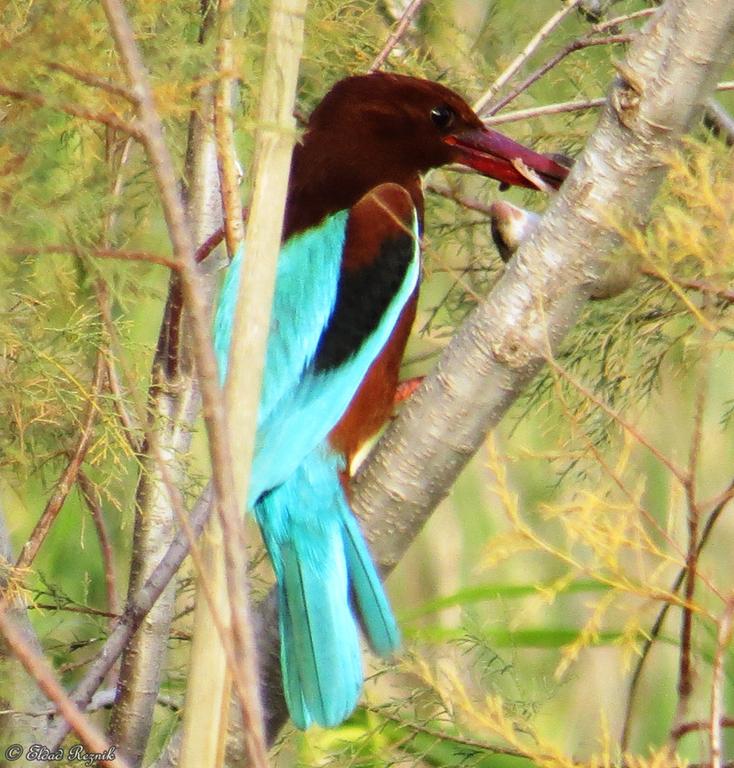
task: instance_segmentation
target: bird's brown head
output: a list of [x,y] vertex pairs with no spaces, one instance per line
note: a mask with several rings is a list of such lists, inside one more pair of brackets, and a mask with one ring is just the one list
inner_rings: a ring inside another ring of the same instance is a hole
[[285,236],[315,224],[323,215],[352,205],[369,190],[381,183],[392,182],[400,184],[410,191],[417,203],[421,205],[419,176],[432,168],[452,163],[460,163],[503,183],[534,188],[533,173],[544,184],[558,188],[568,171],[548,157],[537,153],[498,133],[487,129],[471,108],[458,94],[438,83],[402,75],[375,73],[368,75],[348,77],[335,84],[312,113],[302,140],[294,152]]

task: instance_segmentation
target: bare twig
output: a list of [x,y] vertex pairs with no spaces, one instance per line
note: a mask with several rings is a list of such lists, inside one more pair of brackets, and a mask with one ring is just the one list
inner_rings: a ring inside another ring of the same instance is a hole
[[116,619],[120,619],[120,613],[94,608],[93,607],[68,603],[62,605],[54,604],[46,604],[38,602],[34,602],[30,608],[34,610],[39,610],[60,611]]
[[235,70],[233,43],[234,32],[233,15],[233,0],[219,0],[219,15],[218,64],[219,76],[215,93],[214,112],[214,119],[221,195],[224,217],[227,248],[230,258],[244,245],[244,227],[238,181],[237,159],[232,110],[232,102],[234,97],[235,81],[232,74]]
[[98,258],[105,259],[131,261],[141,261],[164,266],[172,270],[178,270],[178,264],[170,258],[148,252],[109,248],[99,248],[83,249],[73,244],[48,244],[50,245],[33,247],[29,246],[12,246],[6,251],[12,255],[21,256],[52,254],[74,254],[78,256],[90,255]]
[[451,200],[455,202],[468,210],[479,212],[487,216],[491,216],[491,205],[484,202],[476,198],[461,193],[450,187],[438,184],[433,181],[426,183],[426,190]]
[[413,733],[435,738],[438,743],[449,742],[491,754],[507,755],[514,757],[526,757],[525,752],[509,747],[504,747],[480,740],[432,728],[413,721],[407,721],[382,709],[365,706],[365,710],[372,712],[378,717],[393,723],[397,726]]
[[[225,227],[220,227],[205,240],[197,249],[195,257],[196,262],[199,263],[203,262],[225,239]],[[243,221],[247,218],[243,209]]]
[[[646,638],[635,665],[631,678],[626,698],[624,719],[620,741],[621,751],[626,751],[631,733],[633,706],[645,665],[654,644],[660,635],[665,620],[672,603],[666,602],[660,609],[655,621]],[[707,518],[702,530],[698,546],[698,556],[702,552],[723,512],[728,504],[734,497],[734,479],[723,493],[719,495]],[[683,584],[686,574],[686,568],[682,567],[679,571],[670,588],[671,593],[677,593]],[[675,733],[675,729],[671,733],[672,738]]]
[[[711,727],[711,721],[694,721],[683,723],[675,728],[671,733],[671,738],[677,742],[687,734],[697,732],[709,730]],[[721,728],[734,728],[734,718],[728,717],[721,717],[719,721]]]
[[677,277],[669,277],[654,269],[649,267],[641,267],[640,271],[643,275],[668,284],[672,282],[682,288],[697,291],[711,296],[717,300],[727,303],[734,303],[734,289],[729,289],[704,280],[692,279]]
[[121,131],[137,139],[142,141],[142,134],[139,126],[135,124],[122,119],[112,113],[93,110],[83,106],[69,102],[54,102],[38,92],[13,88],[0,84],[0,95],[17,100],[28,102],[40,107],[48,107],[78,118],[106,125]]
[[114,555],[110,541],[97,487],[87,476],[84,472],[80,470],[77,477],[77,481],[83,497],[92,517],[97,534],[103,559],[108,611],[113,615],[119,614],[120,611],[116,585],[116,568],[114,560]]
[[[209,517],[213,500],[212,489],[210,485],[196,502],[189,517],[189,530],[178,531],[162,558],[140,589],[128,601],[124,613],[108,637],[101,650],[71,695],[73,700],[79,708],[83,709],[88,705],[96,691],[119,658],[128,642],[179,568],[189,551],[189,533],[195,538],[199,536]],[[53,752],[68,734],[68,725],[61,721],[48,736],[49,747]]]
[[704,329],[704,352],[697,366],[697,381],[690,451],[684,486],[687,506],[688,526],[688,540],[686,556],[684,591],[685,602],[682,615],[677,708],[676,717],[678,722],[683,721],[686,716],[688,702],[693,691],[692,637],[693,631],[693,609],[698,570],[700,508],[697,496],[697,475],[703,431],[703,422],[709,378],[710,343],[710,332]]
[[[139,424],[134,421],[126,406],[113,353],[110,349],[106,354],[107,376],[108,386],[113,398],[113,405],[119,421],[122,426],[125,439],[132,453],[137,454],[142,448],[138,436],[141,430]],[[107,328],[110,317],[107,311],[105,323]]]
[[380,69],[396,46],[400,42],[418,13],[425,0],[411,0],[405,9],[395,29],[388,39],[385,45],[371,65],[368,72],[374,72]]
[[552,16],[548,20],[528,43],[522,51],[500,75],[474,104],[474,110],[479,114],[485,113],[490,107],[491,102],[499,91],[516,73],[545,40],[579,4],[581,0],[568,0],[563,7]]
[[52,61],[47,61],[46,65],[49,69],[59,71],[64,73],[76,80],[90,86],[121,97],[134,104],[136,103],[135,95],[128,88],[121,84],[113,82],[65,63]]
[[599,33],[604,32],[609,29],[615,30],[625,23],[642,18],[646,18],[655,13],[657,8],[648,8],[642,10],[618,16],[592,25],[592,29],[594,33]]
[[[94,284],[95,292],[103,327],[106,332],[105,356],[107,371],[107,384],[112,397],[114,408],[123,431],[124,438],[132,454],[137,455],[142,447],[138,438],[141,431],[139,424],[134,422],[127,408],[120,383],[115,359],[121,350],[116,327],[112,319],[110,289],[101,274],[97,274]],[[129,135],[125,140],[119,153],[115,154],[111,151],[112,137],[108,138],[108,161],[117,165],[110,187],[110,194],[113,199],[119,198],[122,192],[124,180],[124,173],[129,160],[133,142]],[[109,248],[114,236],[119,210],[117,206],[110,206],[104,220],[102,243],[105,249]],[[166,259],[166,265],[173,271],[177,268],[176,262]],[[141,412],[140,416],[145,420],[145,415]]]
[[[97,692],[84,710],[86,714],[113,707],[115,703],[117,695],[117,688],[108,688]],[[179,711],[180,707],[179,703],[170,697],[159,695],[157,699],[157,703],[162,706],[173,711]],[[37,712],[28,712],[23,714],[34,717],[47,717],[56,713],[54,709]]]
[[597,98],[595,99],[590,99],[562,102],[519,110],[501,115],[494,115],[484,119],[485,125],[490,126],[513,122],[523,121],[552,114],[556,114],[594,109],[604,106],[606,102],[606,98]]
[[[0,717],[0,731],[5,744],[20,743],[31,743],[31,739],[44,741],[46,733],[46,723],[38,723],[27,717],[24,712],[47,708],[47,699],[37,687],[22,665],[9,653],[5,643],[0,642],[0,697],[4,706],[9,710]],[[17,588],[18,575],[7,567],[14,559],[1,496],[0,497],[0,559],[7,565],[0,570],[0,592],[4,596],[5,615],[13,621],[22,638],[23,645],[41,655],[43,651],[36,632],[31,623],[25,603]]]
[[95,762],[114,768],[130,768],[125,759],[115,754],[115,749],[86,717],[84,713],[67,694],[57,679],[45,658],[30,649],[24,641],[22,634],[9,617],[4,608],[0,607],[0,629],[9,648],[46,696],[56,704],[59,712],[69,724],[89,752],[103,756]]
[[94,428],[99,412],[97,399],[103,383],[105,373],[104,354],[99,350],[96,360],[94,375],[89,394],[89,401],[82,421],[79,439],[69,461],[30,536],[23,548],[16,562],[16,568],[23,569],[31,565],[74,484],[91,442]]
[[682,487],[686,486],[688,477],[687,473],[657,447],[628,420],[612,408],[601,398],[573,377],[569,372],[564,369],[551,357],[547,355],[546,362],[558,375],[571,383],[574,388],[608,415],[617,423],[632,437],[652,454],[678,481]]
[[[598,447],[593,440],[582,432],[582,438],[587,450],[591,452],[596,462],[622,493],[633,508],[658,532],[662,539],[666,540],[673,550],[683,557],[682,548],[678,546],[669,532],[641,504],[635,493],[626,486],[618,471],[607,462]],[[554,384],[556,388],[556,398],[562,407],[565,417],[575,429],[577,422],[576,413],[568,404],[559,383],[562,377],[558,374],[560,367],[555,361],[549,359],[548,362],[554,373]],[[575,387],[577,383],[571,379],[571,385]],[[586,389],[581,392],[586,397]]]
[[615,35],[602,38],[597,38],[589,36],[575,40],[552,56],[541,66],[532,73],[508,94],[496,103],[492,105],[491,109],[486,110],[489,115],[494,115],[510,103],[564,59],[573,53],[586,48],[595,46],[628,44],[632,39],[634,35]]
[[[556,114],[594,109],[604,106],[606,98],[591,99],[562,102],[520,110],[500,115],[493,115],[483,119],[486,125],[491,126],[505,123],[522,121],[552,114]],[[721,91],[734,90],[734,81],[722,81],[716,86],[716,90]]]

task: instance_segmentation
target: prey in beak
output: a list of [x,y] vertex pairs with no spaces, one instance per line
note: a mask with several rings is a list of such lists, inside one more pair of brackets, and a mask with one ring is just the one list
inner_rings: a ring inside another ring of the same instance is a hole
[[487,128],[475,128],[446,135],[442,140],[453,149],[453,161],[467,166],[486,176],[496,179],[503,185],[512,185],[541,190],[558,189],[567,176],[569,169],[549,156],[538,153],[499,133]]

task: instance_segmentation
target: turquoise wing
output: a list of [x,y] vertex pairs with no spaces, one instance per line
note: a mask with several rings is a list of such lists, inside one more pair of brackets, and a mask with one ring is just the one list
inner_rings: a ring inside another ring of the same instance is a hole
[[[248,506],[252,506],[261,494],[285,481],[297,468],[305,456],[324,440],[346,409],[375,358],[386,343],[406,303],[418,284],[420,263],[417,214],[410,202],[409,215],[402,218],[375,205],[373,195],[348,211],[341,211],[325,219],[319,226],[290,238],[282,248],[278,268],[263,382]],[[238,253],[230,268],[222,289],[215,320],[215,348],[223,380],[226,372],[242,258]],[[384,234],[365,263],[351,270],[343,269],[343,255],[348,246],[350,216],[363,215],[368,206],[371,214],[376,208]]]

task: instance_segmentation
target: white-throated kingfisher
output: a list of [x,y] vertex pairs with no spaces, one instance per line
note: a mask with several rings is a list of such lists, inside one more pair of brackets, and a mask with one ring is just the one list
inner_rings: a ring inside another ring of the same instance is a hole
[[[302,139],[294,150],[268,342],[248,505],[259,523],[277,578],[283,685],[291,719],[302,730],[312,723],[334,727],[356,707],[363,679],[358,629],[360,623],[374,652],[386,656],[399,646],[399,632],[385,593],[340,479],[360,446],[377,432],[392,411],[400,363],[415,314],[420,274],[420,243],[424,211],[421,174],[448,163],[460,163],[504,183],[533,188],[532,174],[557,188],[568,173],[565,168],[484,126],[464,100],[442,85],[410,77],[378,73],[340,80],[313,111]],[[226,372],[242,254],[236,254],[224,281],[215,318],[215,345],[223,378]]]

